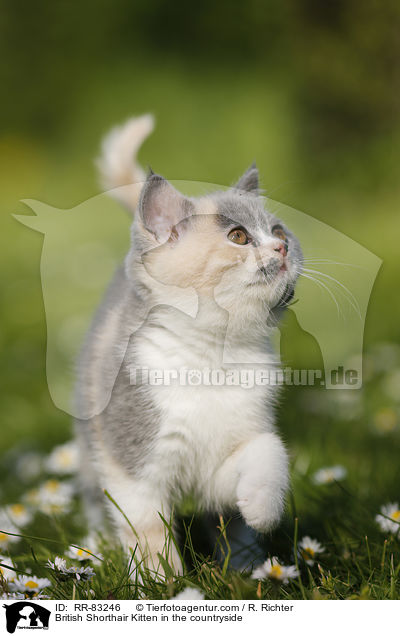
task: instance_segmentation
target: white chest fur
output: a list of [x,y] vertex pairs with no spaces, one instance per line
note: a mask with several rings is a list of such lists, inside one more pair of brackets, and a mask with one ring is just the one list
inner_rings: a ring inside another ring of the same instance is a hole
[[[199,485],[204,489],[223,462],[243,444],[257,435],[271,430],[273,423],[272,395],[270,387],[254,385],[240,381],[240,369],[236,368],[236,376],[229,372],[235,367],[227,368],[222,362],[223,344],[213,335],[204,336],[204,331],[193,329],[193,323],[187,324],[186,318],[179,324],[179,316],[175,316],[175,320],[171,329],[153,327],[138,343],[135,362],[149,371],[146,375],[152,398],[162,416],[154,452],[154,469],[181,488],[198,490]],[[259,367],[246,365],[246,378]],[[274,361],[270,355],[264,354],[264,363],[271,365]]]

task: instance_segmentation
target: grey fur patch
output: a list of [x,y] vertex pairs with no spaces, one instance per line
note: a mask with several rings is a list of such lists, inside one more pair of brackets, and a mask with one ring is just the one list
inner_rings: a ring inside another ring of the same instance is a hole
[[242,195],[238,192],[230,191],[225,192],[220,192],[213,195],[214,202],[216,203],[218,215],[232,221],[234,225],[239,225],[244,227],[250,234],[260,228],[267,229],[267,225],[268,215],[263,206],[262,202],[258,197]]
[[148,386],[139,384],[130,384],[130,369],[128,361],[132,358],[132,351],[135,337],[140,337],[140,331],[132,337],[132,342],[128,345],[127,355],[116,379],[110,401],[102,415],[102,436],[108,450],[118,463],[132,476],[137,476],[145,466],[152,449],[154,441],[160,426],[161,414],[155,405]]
[[288,238],[289,244],[290,258],[300,266],[302,261],[302,254],[299,242],[295,235],[288,229],[282,221],[270,213],[265,207],[265,198],[243,194],[230,190],[226,192],[218,192],[211,195],[216,205],[217,209],[216,221],[222,229],[226,229],[236,226],[242,226],[252,237],[256,237],[260,230],[268,233],[272,235],[271,231],[274,226],[279,225],[283,228]]
[[[301,271],[303,259],[302,251],[297,237],[287,228],[283,222],[265,209],[265,199],[259,196],[249,195],[235,191],[229,190],[225,192],[216,192],[212,196],[217,208],[216,223],[225,231],[236,226],[242,226],[253,239],[254,247],[258,245],[257,236],[261,230],[268,233],[272,236],[272,228],[277,225],[281,226],[284,230],[288,240],[288,260],[295,265],[297,272]],[[293,297],[298,273],[294,281],[287,286],[278,304],[272,311],[275,322],[280,318],[287,304]],[[272,260],[269,266],[272,270],[265,273],[272,275],[274,266]]]
[[230,222],[234,226],[241,226],[247,230],[250,235],[256,236],[259,230],[270,231],[273,224],[276,224],[276,219],[268,213],[264,206],[264,198],[243,194],[239,192],[229,190],[226,192],[220,192],[216,193],[212,196],[217,208],[218,216],[218,223],[223,227],[227,228]]
[[259,193],[259,175],[258,168],[254,162],[242,176],[235,185],[234,188],[247,192],[257,194]]
[[[158,430],[159,418],[154,405],[144,387],[130,384],[128,362],[134,359],[135,338],[140,337],[141,327],[146,319],[146,299],[149,291],[140,284],[133,286],[122,267],[116,274],[97,312],[83,348],[79,364],[76,399],[81,419],[76,422],[77,433],[83,447],[87,448],[87,455],[91,454],[98,438],[105,442],[107,448],[118,462],[132,475],[138,473],[146,460],[146,449],[151,448],[151,442]],[[117,323],[110,340],[109,346],[105,347],[103,341],[107,328],[107,321],[111,312],[116,315]],[[85,419],[88,414],[98,412],[98,394],[110,395],[108,403],[99,415]]]

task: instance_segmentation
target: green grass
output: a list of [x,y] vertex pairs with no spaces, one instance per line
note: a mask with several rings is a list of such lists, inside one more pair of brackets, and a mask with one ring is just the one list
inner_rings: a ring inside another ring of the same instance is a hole
[[[361,392],[355,392],[343,405],[338,393],[299,387],[288,391],[281,408],[281,427],[292,457],[292,486],[283,520],[275,531],[262,539],[265,558],[275,556],[284,564],[294,564],[297,559],[296,545],[303,536],[308,535],[318,540],[325,548],[311,568],[299,558],[300,577],[282,585],[266,578],[259,583],[251,578],[248,571],[238,571],[231,567],[232,552],[229,543],[229,519],[220,520],[214,545],[205,546],[200,516],[191,502],[187,502],[180,515],[179,548],[185,565],[183,575],[175,575],[166,558],[162,559],[157,576],[147,569],[136,553],[129,560],[112,534],[99,535],[101,558],[79,564],[92,566],[96,572],[90,583],[74,582],[52,575],[52,587],[44,592],[56,599],[73,598],[126,599],[133,598],[168,599],[188,586],[197,588],[209,599],[393,599],[400,597],[400,523],[397,535],[382,531],[374,519],[383,504],[399,500],[399,464],[400,440],[397,404],[390,401],[385,392],[393,373],[390,369],[382,370],[382,348],[365,355],[371,367],[370,375]],[[10,545],[9,553],[19,573],[30,571],[38,576],[50,576],[46,562],[64,554],[70,543],[81,547],[86,533],[82,505],[76,497],[70,513],[49,516],[37,511],[31,524],[23,528],[21,541]],[[3,503],[17,502],[26,491],[51,476],[43,471],[27,484],[22,482],[14,464],[19,451],[14,448],[4,456],[2,465]],[[339,463],[347,468],[348,475],[343,481],[320,485],[313,481],[315,469]],[[171,525],[165,521],[166,542],[175,541],[171,534]],[[3,591],[7,589],[3,580]]]
[[[292,489],[281,526],[263,540],[265,557],[278,556],[284,564],[293,563],[296,522],[298,538],[308,535],[320,541],[326,550],[312,569],[300,564],[302,577],[280,587],[267,580],[259,585],[247,575],[213,559],[213,547],[206,551],[196,520],[190,525],[193,508],[183,510],[188,533],[182,528],[181,539],[187,563],[184,575],[176,577],[167,572],[164,583],[142,573],[143,589],[138,590],[129,575],[128,564],[116,542],[104,537],[101,546],[103,561],[94,564],[96,574],[89,585],[97,598],[133,598],[139,593],[151,598],[169,598],[188,585],[200,588],[208,598],[399,598],[400,538],[381,532],[374,519],[382,504],[400,500],[400,461],[399,390],[387,390],[400,366],[397,347],[400,298],[394,291],[398,284],[399,187],[392,153],[400,132],[366,140],[358,147],[346,145],[346,139],[340,140],[333,156],[327,149],[323,163],[302,140],[302,121],[291,100],[291,78],[246,68],[200,69],[190,72],[179,64],[146,61],[136,66],[112,65],[93,70],[52,138],[37,131],[13,132],[2,138],[0,265],[2,270],[0,346],[2,350],[0,420],[0,506],[19,501],[26,491],[48,477],[45,473],[23,482],[18,461],[27,451],[46,453],[71,436],[71,418],[56,408],[50,399],[46,375],[46,317],[42,297],[40,266],[43,236],[19,225],[10,213],[29,213],[19,200],[30,196],[60,208],[71,208],[98,192],[92,162],[98,151],[99,138],[110,126],[132,114],[153,111],[158,119],[157,129],[141,152],[141,160],[169,178],[229,184],[256,158],[264,186],[271,197],[301,209],[349,236],[385,260],[372,293],[364,336],[366,345],[364,389],[357,391],[329,391],[307,387],[288,387],[281,399],[278,425],[291,455]],[[69,543],[79,545],[86,533],[81,505],[76,501],[70,514],[50,517],[38,512],[23,532],[26,537],[11,546],[10,553],[19,571],[48,577],[47,559],[63,555]],[[316,469],[341,463],[349,472],[345,481],[317,487],[311,478]],[[84,597],[89,586],[54,581],[50,594],[55,598]],[[388,340],[393,359],[384,361],[374,343]],[[304,351],[299,351],[293,368],[304,368]],[[60,311],[66,311],[71,300],[66,296]]]
[[[80,534],[70,528],[61,530],[60,520],[46,521],[47,535],[51,534],[53,538],[25,535],[14,561],[17,571],[22,573],[32,571],[39,576],[48,576],[53,584],[44,593],[55,599],[90,598],[114,600],[139,598],[168,599],[189,586],[199,590],[210,599],[397,599],[400,591],[399,568],[400,547],[398,538],[380,536],[370,521],[368,534],[362,536],[355,531],[356,524],[362,524],[363,518],[358,511],[347,518],[344,524],[326,523],[323,537],[325,551],[312,568],[300,563],[301,577],[283,585],[270,580],[254,581],[248,574],[229,568],[229,545],[221,534],[219,539],[226,556],[221,563],[194,551],[192,535],[188,529],[182,551],[183,557],[190,562],[182,575],[177,576],[164,558],[156,575],[141,563],[135,563],[134,554],[130,561],[118,546],[106,540],[100,543],[102,559],[78,564],[92,566],[96,573],[90,582],[73,582],[53,574],[45,565],[48,558],[53,559],[56,554],[62,554],[67,545],[66,534],[72,539]],[[297,518],[285,520],[281,538],[275,542],[282,546],[282,553],[286,555],[294,550]],[[288,535],[290,521],[293,521],[292,536]],[[279,552],[273,545],[273,538],[269,544],[274,553]],[[2,590],[7,591],[7,585],[3,581]],[[347,501],[342,497],[343,505]]]

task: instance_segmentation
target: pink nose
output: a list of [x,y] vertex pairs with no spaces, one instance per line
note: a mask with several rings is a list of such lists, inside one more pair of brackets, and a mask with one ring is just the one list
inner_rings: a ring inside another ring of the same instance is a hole
[[277,252],[281,253],[281,254],[283,257],[287,255],[287,249],[285,243],[284,243],[281,240],[276,246],[275,248],[274,246],[274,251]]

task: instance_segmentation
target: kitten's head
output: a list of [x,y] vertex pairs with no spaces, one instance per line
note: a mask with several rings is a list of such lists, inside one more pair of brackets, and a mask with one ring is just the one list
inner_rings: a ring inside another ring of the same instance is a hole
[[295,284],[301,269],[302,255],[298,240],[285,225],[264,208],[264,199],[259,195],[257,167],[252,166],[242,177],[236,185],[227,191],[218,191],[201,198],[188,198],[181,194],[161,176],[151,173],[144,184],[139,203],[139,214],[134,226],[132,237],[133,241],[128,266],[128,275],[149,285],[149,277],[163,284],[187,288],[193,286],[200,295],[213,293],[217,303],[229,311],[251,315],[253,307],[256,312],[270,310],[285,305],[293,295]]

